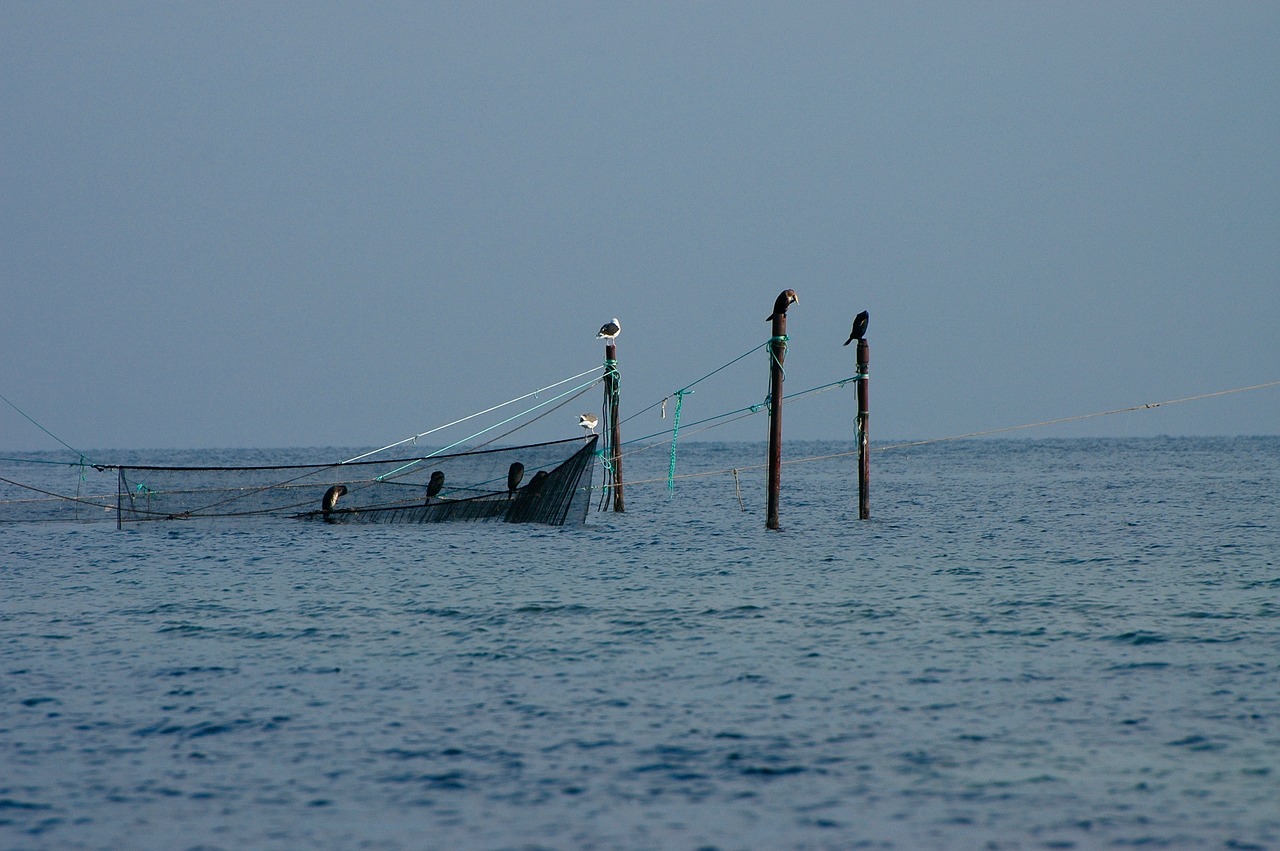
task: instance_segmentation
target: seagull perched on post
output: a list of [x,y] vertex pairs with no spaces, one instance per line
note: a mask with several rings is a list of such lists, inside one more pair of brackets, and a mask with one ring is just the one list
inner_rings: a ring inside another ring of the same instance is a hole
[[610,342],[615,341],[620,332],[620,324],[618,318],[614,317],[611,321],[603,325],[600,329],[597,335],[597,339],[604,339]]
[[594,435],[598,422],[598,417],[590,413],[585,413],[580,415],[579,420],[579,425]]
[[854,319],[850,336],[843,345],[846,346],[856,339],[861,341],[865,336],[869,318],[869,312],[864,310],[857,315]]

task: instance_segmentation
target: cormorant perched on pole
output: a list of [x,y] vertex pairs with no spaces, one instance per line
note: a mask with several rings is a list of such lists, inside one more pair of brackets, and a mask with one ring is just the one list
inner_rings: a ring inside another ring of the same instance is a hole
[[780,314],[785,315],[789,306],[798,302],[798,297],[793,289],[788,289],[779,294],[776,300],[772,314],[766,318],[767,321],[771,320],[776,316]]
[[843,345],[846,346],[856,339],[859,340],[864,339],[869,321],[869,312],[864,310],[857,315],[854,319],[850,336]]

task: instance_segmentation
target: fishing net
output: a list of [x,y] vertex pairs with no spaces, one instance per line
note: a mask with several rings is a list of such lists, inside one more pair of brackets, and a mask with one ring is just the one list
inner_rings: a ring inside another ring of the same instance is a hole
[[161,466],[134,464],[92,465],[84,461],[69,464],[31,457],[0,459],[0,521],[112,521],[120,525],[164,520],[281,517],[337,523],[425,523],[455,521],[490,521],[560,525],[586,522],[598,436],[453,454],[334,463],[263,466]]

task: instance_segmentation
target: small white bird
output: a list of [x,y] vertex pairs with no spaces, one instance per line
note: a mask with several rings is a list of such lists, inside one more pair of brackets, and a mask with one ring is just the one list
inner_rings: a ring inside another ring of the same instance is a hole
[[585,413],[580,415],[578,424],[593,435],[598,424],[598,417],[590,413]]
[[597,339],[604,339],[613,342],[620,333],[620,324],[618,318],[614,317],[612,320],[601,327],[597,335]]

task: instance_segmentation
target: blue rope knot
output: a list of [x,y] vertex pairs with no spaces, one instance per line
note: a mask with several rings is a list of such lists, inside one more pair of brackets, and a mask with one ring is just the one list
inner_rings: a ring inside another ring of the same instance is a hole
[[620,374],[617,368],[617,359],[605,359],[604,363],[605,371],[604,380],[611,380],[611,391],[609,395],[612,400],[616,400],[620,399]]
[[767,344],[769,356],[772,363],[777,365],[778,369],[782,372],[782,376],[785,381],[785,369],[778,359],[778,350],[785,351],[789,337],[784,334],[771,337]]

